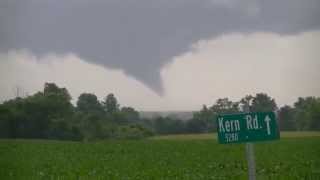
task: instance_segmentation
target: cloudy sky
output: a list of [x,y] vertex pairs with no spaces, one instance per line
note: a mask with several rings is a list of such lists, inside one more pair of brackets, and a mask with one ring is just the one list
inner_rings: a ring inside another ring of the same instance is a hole
[[212,104],[218,97],[228,97],[236,101],[245,95],[264,92],[277,99],[277,105],[292,104],[298,96],[320,96],[320,62],[319,58],[320,44],[320,0],[314,0],[223,0],[66,0],[62,1],[52,0],[0,0],[0,101],[15,97],[17,87],[21,94],[31,94],[42,89],[45,82],[54,82],[61,86],[68,88],[75,102],[80,93],[87,92],[95,93],[100,99],[112,92],[117,96],[121,104],[132,106],[139,110],[197,110],[204,104]]

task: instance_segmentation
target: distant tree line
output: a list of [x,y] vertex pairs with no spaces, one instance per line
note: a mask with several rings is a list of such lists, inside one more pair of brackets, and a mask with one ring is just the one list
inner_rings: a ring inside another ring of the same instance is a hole
[[58,87],[55,83],[45,83],[44,90],[33,95],[23,98],[18,97],[0,104],[0,138],[33,138],[50,139],[73,140],[82,140],[86,141],[111,138],[119,138],[134,139],[146,137],[152,135],[153,132],[139,124],[139,114],[134,108],[128,107],[120,107],[115,96],[109,93],[101,103],[95,95],[88,93],[82,93],[78,98],[76,108],[71,104],[71,97],[67,89]]
[[254,96],[248,95],[236,102],[231,101],[227,98],[218,99],[213,105],[209,106],[204,105],[200,111],[194,112],[193,117],[189,120],[182,120],[172,117],[141,118],[138,111],[131,107],[121,107],[113,93],[107,94],[103,101],[99,101],[96,95],[89,93],[82,93],[78,98],[75,107],[71,102],[71,96],[66,88],[61,88],[53,83],[45,83],[44,90],[23,98],[19,97],[3,102],[0,106],[0,138],[31,138],[90,141],[101,139],[138,139],[143,138],[157,134],[168,134],[201,133],[214,132],[216,129],[216,118],[218,114],[223,114],[238,113],[243,111],[245,106],[251,112],[260,111],[273,111],[277,113],[279,126],[281,130],[320,130],[320,98],[312,97],[300,98],[295,102],[293,107],[287,105],[278,109],[275,100],[263,93],[259,93]]
[[159,117],[153,120],[154,127],[154,132],[161,134],[197,133],[216,132],[216,117],[220,114],[230,114],[243,112],[245,110],[252,112],[265,112],[272,111],[276,113],[280,130],[291,131],[320,131],[320,98],[312,97],[299,98],[294,104],[293,107],[286,105],[280,108],[277,107],[275,100],[264,93],[259,93],[254,96],[248,95],[240,99],[240,101],[234,102],[226,98],[219,99],[211,106],[204,105],[200,111],[194,113],[192,118],[188,121],[184,121],[167,117],[165,118]]

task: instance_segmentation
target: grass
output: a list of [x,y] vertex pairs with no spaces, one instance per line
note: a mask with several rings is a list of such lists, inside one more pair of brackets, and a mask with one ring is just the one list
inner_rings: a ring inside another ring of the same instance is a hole
[[[217,144],[216,140],[210,139],[177,140],[172,138],[168,140],[154,138],[158,140],[122,141],[112,141],[92,143],[34,140],[0,140],[0,179],[112,179],[122,180],[131,179],[184,179],[193,179],[197,180],[206,179],[247,179],[247,170],[244,145],[240,144],[223,145]],[[288,138],[283,138],[279,141],[265,142],[255,144],[255,149],[257,169],[257,179],[320,179],[320,137],[306,137],[307,132],[303,137],[294,138],[292,134],[288,134]],[[197,135],[192,135],[193,139]],[[207,135],[198,135],[204,137]]]

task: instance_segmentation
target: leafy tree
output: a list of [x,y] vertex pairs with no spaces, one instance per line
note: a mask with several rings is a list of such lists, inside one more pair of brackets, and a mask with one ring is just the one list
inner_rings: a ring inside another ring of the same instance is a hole
[[[41,112],[45,112],[45,115],[48,115],[47,122],[48,129],[45,136],[52,139],[69,139],[73,137],[71,130],[76,128],[71,121],[74,112],[74,108],[71,102],[71,97],[67,89],[58,87],[55,83],[45,83],[43,94],[43,111]],[[41,98],[41,94],[39,94],[39,98]]]
[[176,119],[172,119],[168,117],[157,117],[154,121],[154,129],[157,134],[177,134],[185,132],[184,127],[184,123],[180,120]]
[[287,105],[282,107],[281,107],[279,111],[278,112],[278,122],[280,130],[284,130],[288,131],[289,130],[295,130],[296,124],[295,126],[294,117],[295,109]]
[[103,114],[103,108],[99,101],[98,100],[97,96],[93,94],[87,93],[82,93],[79,97],[77,103],[77,109],[82,112],[85,113],[96,113]]
[[252,111],[252,102],[254,98],[252,95],[247,95],[241,99],[239,103],[239,105],[242,111]]
[[298,130],[319,130],[320,128],[320,99],[318,98],[313,97],[309,97],[303,98],[299,97],[297,101],[297,102],[294,103],[295,111],[295,119],[296,125]]
[[122,107],[121,109],[122,121],[126,123],[136,123],[138,122],[140,118],[139,116],[139,112],[134,109],[135,108],[129,107]]
[[[195,112],[193,115],[193,119],[192,121],[187,123],[188,130],[195,132],[205,132],[214,131],[215,129],[215,119],[217,114],[211,110],[209,109],[208,109],[206,105],[203,105],[202,109],[198,112]],[[192,130],[192,125],[195,126],[196,129]],[[196,122],[197,121],[199,122]]]
[[262,93],[259,93],[253,98],[251,107],[251,111],[256,112],[263,112],[274,111],[278,108],[277,107],[275,100],[270,97],[266,94]]
[[82,136],[84,141],[89,141],[106,138],[109,137],[109,134],[107,134],[111,132],[105,130],[106,124],[106,122],[103,122],[100,118],[100,116],[94,113],[89,113],[77,112],[74,117],[77,124],[77,126]]
[[59,97],[63,99],[68,102],[72,99],[71,96],[66,88],[60,88],[54,83],[45,83],[44,87],[44,91],[43,92],[45,96],[50,96]]
[[122,136],[127,137],[126,133],[131,133],[128,137],[138,133],[139,136],[148,134],[144,128],[140,128],[136,123],[139,123],[139,113],[130,107],[123,107],[120,112],[118,103],[113,94],[109,94],[106,98],[103,106],[94,94],[84,93],[79,96],[76,109],[71,103],[71,97],[66,88],[61,88],[53,83],[45,83],[43,91],[27,97],[21,98],[20,97],[7,101],[0,105],[0,138],[36,138],[70,140],[92,140],[110,138],[116,138],[122,121],[121,127],[127,127],[126,130],[121,132]]
[[[43,92],[39,92],[31,96],[23,98],[18,98],[5,102],[3,105],[9,109],[8,118],[10,115],[10,125],[11,137],[16,138],[61,138],[61,134],[65,134],[71,128],[69,120],[73,113],[73,107],[70,101],[71,98],[68,92],[65,88],[60,88],[52,83],[46,83]],[[61,124],[63,124],[63,129],[61,125]],[[59,134],[59,137],[56,136]]]
[[223,99],[218,99],[215,104],[211,107],[210,106],[210,110],[216,114],[226,114],[235,113],[239,112],[239,103],[237,102],[233,102],[231,101],[227,98],[221,98]]
[[191,133],[202,133],[207,131],[208,127],[207,128],[207,123],[204,121],[200,119],[200,120],[195,118],[191,118],[193,119],[187,121],[186,124],[186,132]]
[[104,106],[106,112],[110,114],[114,113],[119,111],[119,106],[121,105],[119,105],[117,100],[115,96],[113,95],[115,94],[110,93],[112,94],[108,94],[105,98],[103,102],[103,106]]
[[310,126],[310,130],[318,130],[319,132],[320,128],[320,98],[316,98],[316,102],[310,107],[310,115],[311,119]]
[[13,137],[12,132],[13,134],[13,129],[12,124],[13,126],[12,118],[12,114],[9,108],[6,106],[2,104],[1,106],[0,104],[0,138],[11,138]]
[[274,111],[278,108],[277,107],[275,100],[268,96],[267,94],[263,93],[258,93],[254,96],[250,95],[247,95],[240,100],[239,105],[239,109],[241,109],[242,111],[259,112],[263,112]]

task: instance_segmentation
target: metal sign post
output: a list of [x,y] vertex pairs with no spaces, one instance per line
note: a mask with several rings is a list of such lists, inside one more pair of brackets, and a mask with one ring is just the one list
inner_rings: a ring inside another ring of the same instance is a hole
[[[255,162],[254,147],[253,143],[248,142],[247,144],[246,142],[246,154],[248,170],[248,179],[251,180],[256,180],[256,171]],[[248,104],[247,103],[244,107],[244,112],[250,112],[250,109]]]
[[246,155],[248,167],[248,179],[251,180],[256,180],[256,173],[255,162],[254,147],[253,143],[246,143]]

